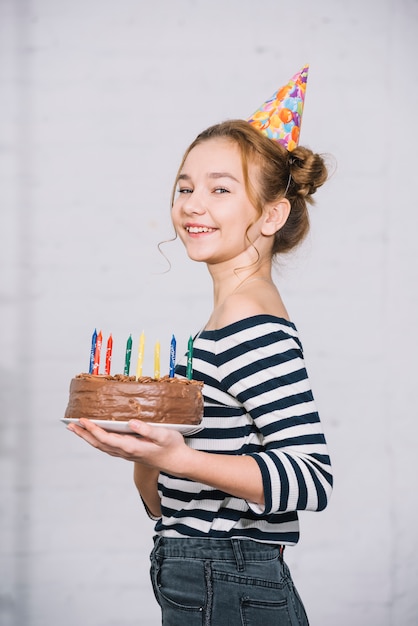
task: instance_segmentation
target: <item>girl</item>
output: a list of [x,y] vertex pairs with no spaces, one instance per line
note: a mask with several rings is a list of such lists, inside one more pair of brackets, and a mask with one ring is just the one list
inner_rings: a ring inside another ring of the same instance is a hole
[[[332,475],[326,445],[305,369],[301,342],[271,275],[273,257],[292,249],[300,243],[308,231],[307,205],[316,189],[326,181],[327,173],[322,157],[298,146],[291,152],[244,120],[233,120],[213,126],[200,134],[187,150],[179,169],[172,198],[172,222],[191,259],[206,263],[213,281],[213,310],[203,330],[194,339],[193,378],[204,381],[204,430],[186,439],[178,432],[133,420],[129,426],[140,438],[106,432],[84,419],[81,428],[72,424],[67,427],[99,450],[134,462],[134,481],[150,517],[156,521],[151,573],[154,591],[162,612],[162,624],[173,626],[307,625],[307,616],[283,558],[284,546],[295,544],[299,539],[298,510],[322,510],[327,504],[332,486]],[[177,376],[187,376],[185,359],[176,366]]]

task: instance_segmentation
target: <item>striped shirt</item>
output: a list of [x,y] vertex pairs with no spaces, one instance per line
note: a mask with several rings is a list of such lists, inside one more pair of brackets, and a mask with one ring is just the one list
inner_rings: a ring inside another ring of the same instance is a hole
[[[262,476],[265,500],[264,506],[243,500],[201,483],[160,473],[158,485],[163,514],[155,526],[156,533],[168,537],[246,538],[269,543],[295,544],[299,537],[298,509],[318,511],[325,508],[332,488],[332,474],[327,448],[304,364],[302,348],[295,325],[283,319],[269,315],[255,315],[217,330],[203,330],[195,337],[193,355],[193,378],[204,382],[204,414],[202,431],[185,439],[192,448],[216,454],[251,455],[257,462]],[[185,359],[177,365],[176,375],[186,376]]]

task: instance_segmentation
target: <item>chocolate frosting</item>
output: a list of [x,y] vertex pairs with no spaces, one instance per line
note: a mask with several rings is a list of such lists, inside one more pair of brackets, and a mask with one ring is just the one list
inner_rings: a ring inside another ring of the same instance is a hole
[[65,414],[65,418],[85,418],[101,420],[110,420],[127,421],[131,419],[138,419],[149,422],[181,424],[200,424],[203,416],[202,382],[191,380],[165,376],[158,380],[147,377],[136,378],[119,375],[111,376],[80,374],[71,380],[69,400]]

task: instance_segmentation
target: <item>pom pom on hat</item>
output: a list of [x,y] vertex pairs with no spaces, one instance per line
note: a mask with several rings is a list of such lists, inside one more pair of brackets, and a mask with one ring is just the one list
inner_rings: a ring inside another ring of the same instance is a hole
[[302,117],[308,74],[309,67],[307,64],[304,68],[293,76],[286,85],[278,89],[269,100],[266,101],[247,121],[256,128],[268,137],[280,143],[290,152],[297,147],[299,139]]

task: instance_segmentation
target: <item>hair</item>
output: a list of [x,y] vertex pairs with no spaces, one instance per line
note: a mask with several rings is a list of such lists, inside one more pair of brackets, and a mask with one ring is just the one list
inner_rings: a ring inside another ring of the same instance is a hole
[[[301,243],[309,231],[309,217],[307,204],[314,204],[313,193],[328,179],[328,173],[324,158],[305,147],[299,146],[290,152],[278,142],[267,137],[245,120],[229,120],[209,127],[199,134],[186,150],[180,165],[172,192],[171,202],[173,206],[178,179],[187,157],[193,148],[209,139],[222,138],[235,143],[240,149],[245,187],[250,200],[261,216],[265,204],[274,203],[284,197],[289,200],[291,207],[289,217],[281,229],[276,233],[272,249],[272,256],[290,251]],[[249,163],[255,164],[257,171],[256,186],[249,179]]]

